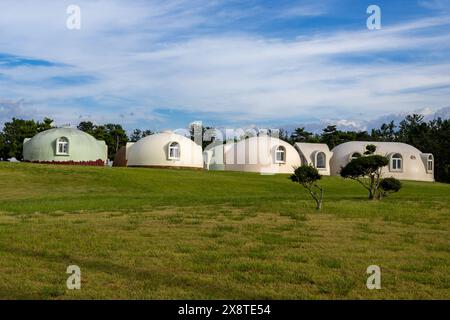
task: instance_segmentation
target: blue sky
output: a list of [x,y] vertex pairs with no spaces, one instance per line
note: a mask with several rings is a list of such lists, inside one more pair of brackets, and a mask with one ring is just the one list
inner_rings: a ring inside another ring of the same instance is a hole
[[[407,113],[419,110],[429,114],[450,105],[450,1],[442,0],[375,1],[353,0],[202,1],[195,0],[135,1],[102,0],[92,1],[18,1],[2,0],[0,14],[0,124],[12,117],[32,118],[53,117],[58,124],[77,124],[81,120],[122,123],[129,130],[135,128],[159,130],[186,127],[190,122],[200,120],[209,125],[235,127],[256,125],[268,127],[306,125],[312,127],[331,122],[347,128],[365,129],[368,124],[389,114]],[[367,7],[372,4],[379,5],[382,15],[382,30],[366,29]],[[67,8],[71,3],[81,7],[81,30],[66,29]]]

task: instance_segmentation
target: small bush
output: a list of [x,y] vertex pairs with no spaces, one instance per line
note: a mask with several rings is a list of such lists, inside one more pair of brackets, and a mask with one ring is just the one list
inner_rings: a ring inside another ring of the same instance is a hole
[[380,191],[379,196],[380,198],[386,196],[390,193],[398,192],[402,187],[402,186],[401,182],[397,179],[396,179],[392,177],[388,178],[385,178],[381,180],[380,185]]
[[32,163],[46,164],[63,165],[71,165],[90,166],[105,166],[105,162],[103,160],[99,159],[95,161],[72,161],[74,160],[66,161],[32,161]]

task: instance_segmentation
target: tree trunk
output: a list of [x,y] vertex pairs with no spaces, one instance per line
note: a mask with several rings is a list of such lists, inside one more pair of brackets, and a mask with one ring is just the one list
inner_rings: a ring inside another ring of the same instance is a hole
[[319,210],[321,210],[322,206],[323,198],[323,193],[324,193],[322,188],[320,188],[320,196],[318,200],[316,200],[317,205],[316,209]]
[[370,182],[369,195],[369,199],[371,200],[375,200],[375,192],[376,194],[375,185],[375,178],[374,176],[370,176]]

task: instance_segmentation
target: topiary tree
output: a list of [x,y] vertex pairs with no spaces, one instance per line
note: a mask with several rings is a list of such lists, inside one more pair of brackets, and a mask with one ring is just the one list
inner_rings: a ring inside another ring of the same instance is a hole
[[308,190],[310,194],[316,203],[316,209],[319,210],[321,209],[322,205],[324,191],[322,187],[317,184],[317,181],[321,179],[321,176],[316,168],[308,165],[303,165],[295,169],[294,174],[289,177],[294,182],[301,184],[304,188]]
[[365,155],[367,155],[351,160],[346,166],[342,168],[340,173],[343,178],[348,178],[357,181],[365,188],[369,191],[369,199],[375,199],[379,190],[381,179],[382,168],[388,165],[389,161],[387,157],[379,155],[374,155],[376,147],[372,145],[367,145]]
[[366,152],[365,150],[364,155],[372,155],[374,154],[376,150],[376,146],[372,144],[366,146]]
[[381,199],[389,195],[389,193],[393,193],[397,192],[402,188],[402,184],[401,183],[398,179],[391,177],[387,178],[385,178],[381,180],[380,185],[380,189],[378,194],[378,198]]

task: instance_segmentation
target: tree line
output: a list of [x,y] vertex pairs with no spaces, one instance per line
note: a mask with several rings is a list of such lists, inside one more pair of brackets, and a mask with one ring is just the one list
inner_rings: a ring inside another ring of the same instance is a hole
[[[398,125],[393,122],[383,124],[377,129],[372,129],[371,132],[365,131],[342,131],[337,129],[335,125],[329,125],[319,133],[308,132],[304,127],[297,128],[290,133],[283,129],[279,130],[280,138],[290,143],[301,142],[324,143],[331,149],[338,145],[348,141],[401,142],[409,144],[424,152],[431,153],[435,156],[435,177],[437,181],[450,182],[450,120],[444,120],[440,118],[426,122],[423,115],[413,114],[406,116]],[[42,121],[26,120],[14,118],[10,121],[5,123],[3,129],[0,133],[0,159],[8,159],[14,157],[19,160],[23,159],[22,150],[24,138],[31,137],[40,132],[54,127],[52,119],[46,118]],[[79,122],[77,128],[92,135],[97,139],[104,140],[108,147],[108,158],[113,159],[117,151],[128,142],[135,142],[144,137],[153,134],[152,130],[135,129],[129,136],[120,124],[111,124],[97,125],[89,121]],[[203,141],[204,148],[210,141]],[[207,129],[212,127],[204,127],[203,132]],[[192,127],[191,129],[191,138],[193,138]]]
[[301,142],[306,142],[325,143],[331,149],[340,144],[350,141],[396,142],[406,143],[415,147],[423,152],[434,154],[435,164],[435,180],[450,183],[450,120],[444,120],[440,118],[425,122],[423,115],[417,114],[407,115],[398,125],[392,121],[381,125],[379,129],[372,129],[370,133],[367,131],[341,131],[336,129],[336,126],[330,125],[323,129],[322,133],[316,134],[307,131],[303,128],[296,128],[290,135],[285,131],[280,131],[280,135],[282,139],[290,143]]
[[[6,160],[14,157],[19,161],[23,160],[23,156],[22,152],[24,139],[32,137],[38,133],[55,127],[52,119],[45,117],[43,121],[27,120],[14,118],[10,121],[5,123],[3,129],[0,133],[0,159]],[[76,128],[87,133],[99,140],[104,140],[108,147],[108,158],[113,159],[117,151],[129,141],[137,141],[143,137],[154,132],[149,130],[143,131],[137,129],[129,136],[120,124],[111,124],[97,125],[89,121],[82,121]]]

